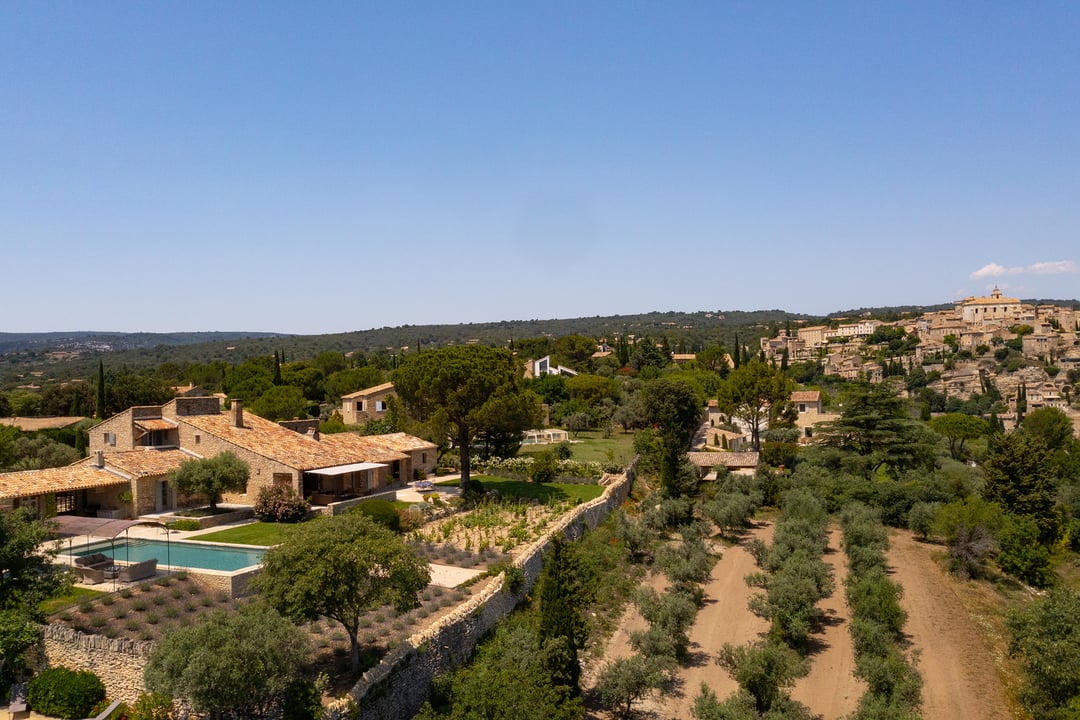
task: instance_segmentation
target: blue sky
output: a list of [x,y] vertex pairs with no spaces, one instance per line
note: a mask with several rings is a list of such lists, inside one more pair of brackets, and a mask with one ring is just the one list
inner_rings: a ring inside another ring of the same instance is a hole
[[449,3],[242,3],[8,3],[0,12],[0,331],[101,330],[132,331],[248,330],[311,334],[410,324],[473,322],[667,311],[780,309],[817,314],[861,306],[940,303],[999,287],[1019,297],[1080,297],[1080,3],[466,2]]

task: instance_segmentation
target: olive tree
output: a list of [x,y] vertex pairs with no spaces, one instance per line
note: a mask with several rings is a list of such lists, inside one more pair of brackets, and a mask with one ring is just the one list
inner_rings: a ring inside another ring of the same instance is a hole
[[212,457],[201,459],[193,459],[184,461],[179,468],[170,475],[170,479],[181,492],[197,494],[206,496],[211,510],[215,510],[223,492],[228,491],[243,492],[246,488],[249,475],[249,469],[246,463],[230,452],[224,452]]
[[397,534],[360,513],[351,512],[336,517],[322,518],[300,524],[289,529],[282,544],[270,549],[264,558],[262,573],[252,583],[274,608],[295,621],[317,620],[321,615],[340,623],[349,635],[353,672],[360,668],[359,632],[361,616],[370,610],[390,603],[400,612],[419,605],[418,594],[430,581],[430,572],[426,563]]
[[192,624],[181,627],[170,633],[154,648],[144,670],[144,679],[148,690],[187,701],[196,712],[207,714],[211,720],[234,717],[249,718],[270,716],[283,699],[287,688],[298,676],[307,654],[307,639],[303,632],[264,603],[243,604],[237,611],[220,610],[209,614]]

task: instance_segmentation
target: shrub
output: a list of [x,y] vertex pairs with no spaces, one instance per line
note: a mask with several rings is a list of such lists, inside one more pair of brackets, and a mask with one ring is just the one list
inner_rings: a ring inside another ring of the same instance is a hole
[[1000,538],[1000,550],[996,560],[1003,571],[1037,587],[1047,587],[1053,583],[1054,573],[1051,567],[1049,550],[1039,542],[1039,528],[1031,518],[1024,516],[1010,516]]
[[260,489],[256,503],[253,508],[256,515],[259,519],[266,522],[295,523],[304,519],[310,510],[310,503],[303,498],[298,496],[290,486],[282,485],[274,485]]
[[76,671],[63,667],[56,667],[45,670],[33,678],[29,683],[27,699],[29,707],[41,714],[71,720],[89,716],[95,705],[106,697],[104,683],[91,671]]
[[376,522],[396,532],[401,532],[400,518],[397,511],[394,507],[392,503],[386,500],[376,500],[365,501],[356,506],[351,512],[355,512],[369,517]]
[[533,482],[542,483],[550,482],[554,480],[558,472],[558,464],[554,453],[550,450],[545,450],[535,454],[530,470],[530,477]]
[[198,520],[188,519],[183,519],[174,521],[167,524],[168,529],[172,530],[185,531],[199,530],[202,527]]
[[147,693],[143,692],[129,710],[126,716],[128,720],[170,720],[173,710],[173,702],[168,696],[158,693]]

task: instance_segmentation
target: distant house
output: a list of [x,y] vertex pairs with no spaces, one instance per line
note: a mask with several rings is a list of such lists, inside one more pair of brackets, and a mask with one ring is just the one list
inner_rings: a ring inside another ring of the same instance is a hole
[[759,463],[759,452],[691,452],[687,454],[691,463],[696,466],[704,479],[715,479],[714,469],[718,467],[724,467],[730,472],[741,474],[753,474]]
[[809,412],[816,413],[820,413],[822,409],[821,402],[821,391],[813,390],[807,391],[795,391],[791,393],[790,402],[797,408],[799,415]]
[[839,419],[840,415],[836,413],[825,413],[822,408],[821,392],[817,390],[802,390],[791,392],[790,403],[799,411],[795,421],[796,425],[801,431],[800,442],[805,444],[812,441],[815,426],[821,423]]
[[390,396],[395,395],[394,387],[392,382],[388,382],[379,385],[363,389],[341,397],[343,422],[348,425],[358,425],[374,419],[381,419],[385,416],[388,409],[387,400]]
[[572,369],[561,365],[553,365],[550,355],[531,362],[527,367],[527,375],[531,372],[531,377],[536,378],[547,375],[576,376],[578,373]]

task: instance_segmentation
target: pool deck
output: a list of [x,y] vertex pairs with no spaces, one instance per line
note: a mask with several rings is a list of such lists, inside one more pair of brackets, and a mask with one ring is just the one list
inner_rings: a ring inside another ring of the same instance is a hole
[[[480,570],[437,564],[430,564],[432,584],[442,587],[452,588],[484,572]],[[422,492],[414,488],[415,482],[395,491],[395,499],[403,502],[422,503],[425,497],[439,496],[445,500],[460,495],[460,488],[455,486],[439,486],[437,490]],[[211,528],[187,531],[175,530],[168,530],[168,540],[199,540],[199,536],[233,527],[242,526],[256,521],[246,520]],[[156,540],[163,540],[166,531],[161,526],[145,525],[134,525],[124,532],[129,537]],[[459,475],[448,475],[437,478],[438,482],[459,479]],[[161,516],[155,515],[146,515],[139,518],[145,520],[156,520]],[[75,583],[81,587],[101,589],[103,585],[86,585]],[[207,571],[199,570],[193,572],[208,572],[214,574],[228,574],[223,571]],[[119,588],[121,584],[116,584],[110,581],[108,585]],[[219,507],[234,507],[223,502]]]

